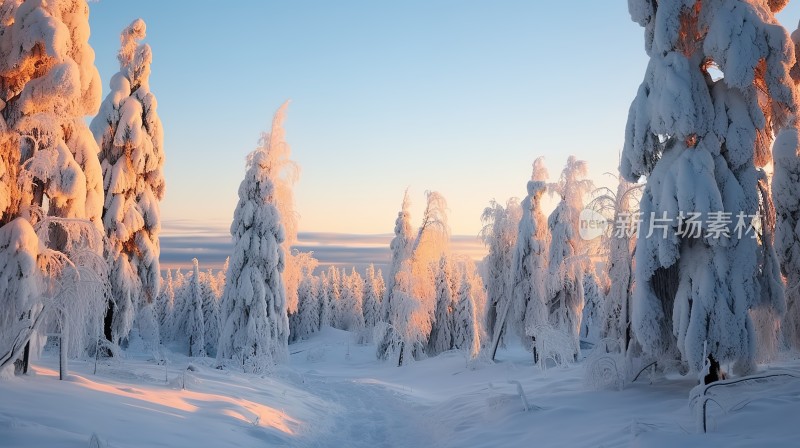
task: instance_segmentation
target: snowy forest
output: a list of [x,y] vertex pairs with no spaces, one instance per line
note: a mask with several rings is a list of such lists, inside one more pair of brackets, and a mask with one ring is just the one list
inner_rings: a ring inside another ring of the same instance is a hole
[[[519,196],[490,201],[478,216],[486,256],[478,261],[453,249],[447,198],[436,190],[415,198],[409,190],[397,192],[397,215],[386,217],[391,263],[360,267],[326,264],[296,247],[302,220],[293,193],[302,172],[292,153],[284,123],[291,116],[289,100],[279,106],[246,160],[230,225],[232,251],[221,270],[202,266],[195,257],[189,269],[163,269],[160,263],[161,203],[172,181],[163,172],[170,154],[150,77],[153,57],[144,20],[138,19],[120,31],[117,74],[102,81],[88,40],[90,3],[83,0],[0,0],[0,396],[11,397],[0,409],[0,446],[38,446],[25,426],[38,421],[27,400],[42,408],[50,397],[61,397],[55,412],[65,413],[81,393],[58,391],[78,386],[127,397],[126,380],[147,400],[190,416],[214,400],[226,403],[213,418],[233,419],[243,433],[223,442],[253,447],[253,437],[272,446],[513,446],[538,439],[548,446],[616,446],[637,438],[646,446],[730,444],[743,421],[753,442],[791,446],[791,419],[800,404],[800,77],[800,31],[786,30],[775,17],[787,0],[628,0],[629,17],[641,27],[648,65],[638,89],[634,89],[619,154],[619,171],[592,180],[587,160],[566,153],[560,161],[532,152],[529,178],[518,178]],[[582,429],[575,440],[562,425],[554,434],[512,430],[531,426],[537,412],[562,421],[591,399],[627,409],[624,432]],[[48,432],[50,446],[142,446],[144,441],[126,445],[124,431],[65,423],[71,445],[59,444],[60,432]],[[753,428],[770,418],[779,429],[763,440]],[[664,406],[655,423],[633,402]],[[168,446],[203,446],[205,435],[179,443],[177,431]],[[189,392],[197,394],[189,411],[173,404]],[[327,441],[312,438],[315,420],[322,434],[337,434]],[[411,203],[424,204],[422,216],[411,216]],[[372,421],[368,412],[405,423]],[[48,381],[45,369],[71,386]],[[329,412],[342,412],[341,421],[322,418]],[[392,396],[406,393],[415,407]]]

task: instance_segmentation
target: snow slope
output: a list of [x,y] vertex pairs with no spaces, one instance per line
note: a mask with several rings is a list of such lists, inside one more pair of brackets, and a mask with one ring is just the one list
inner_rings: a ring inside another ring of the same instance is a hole
[[[755,399],[727,415],[710,406],[710,433],[699,435],[687,401],[694,378],[644,378],[620,391],[594,391],[585,387],[582,364],[542,371],[532,365],[528,355],[518,346],[499,351],[497,363],[468,362],[462,353],[453,351],[399,368],[375,360],[373,345],[356,345],[354,334],[328,328],[310,339],[290,346],[291,363],[263,376],[214,369],[211,359],[191,359],[169,352],[167,366],[157,364],[153,356],[130,349],[125,360],[101,362],[95,375],[93,360],[72,361],[69,381],[58,382],[56,355],[48,352],[35,365],[32,376],[0,379],[0,447],[87,447],[93,432],[110,447],[284,446],[289,447],[408,447],[624,446],[661,447],[684,446],[796,446],[796,416],[800,408],[800,380],[778,395]],[[792,359],[768,368],[800,369],[800,362]],[[531,408],[526,413],[516,385],[508,381],[519,381]]]

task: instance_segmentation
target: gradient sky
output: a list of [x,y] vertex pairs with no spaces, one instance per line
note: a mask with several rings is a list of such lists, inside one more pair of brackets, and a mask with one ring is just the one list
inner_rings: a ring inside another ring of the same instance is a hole
[[[167,195],[161,207],[166,232],[186,226],[217,232],[230,225],[246,157],[284,99],[292,99],[285,124],[287,140],[303,172],[295,191],[301,232],[368,234],[391,233],[405,188],[410,187],[413,221],[419,220],[426,190],[438,190],[448,199],[452,234],[478,235],[481,212],[492,198],[502,202],[512,196],[523,196],[534,158],[544,155],[552,178],[557,176],[570,153],[589,161],[593,179],[616,170],[629,105],[642,78],[647,62],[643,47],[643,30],[629,19],[626,1],[584,0],[569,3],[532,1],[413,0],[395,1],[274,1],[102,0],[91,4],[91,41],[104,85],[118,69],[116,58],[120,31],[138,16],[145,20],[154,58],[151,81],[165,129]],[[792,30],[800,17],[800,5],[797,1],[778,16]]]

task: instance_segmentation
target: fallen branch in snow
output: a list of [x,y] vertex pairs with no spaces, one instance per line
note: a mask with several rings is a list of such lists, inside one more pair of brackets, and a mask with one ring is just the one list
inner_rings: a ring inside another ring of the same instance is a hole
[[[521,384],[520,381],[514,380],[509,380],[508,383],[516,385],[518,395],[519,395],[522,402],[524,411],[529,411],[530,407],[528,401]],[[534,406],[534,409],[538,410],[542,409],[537,406]]]
[[698,429],[702,429],[703,434],[707,432],[707,421],[708,401],[716,404],[725,412],[741,409],[751,401],[769,390],[773,396],[776,391],[774,385],[764,386],[768,383],[779,380],[793,379],[800,380],[800,372],[792,371],[775,371],[767,373],[753,375],[739,378],[717,381],[706,385],[702,384],[694,387],[690,393],[690,408],[694,410],[697,416]]

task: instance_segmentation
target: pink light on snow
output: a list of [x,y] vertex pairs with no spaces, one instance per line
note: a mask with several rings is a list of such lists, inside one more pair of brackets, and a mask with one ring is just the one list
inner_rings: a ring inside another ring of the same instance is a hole
[[[83,388],[100,393],[118,396],[123,404],[141,409],[145,411],[164,413],[180,417],[187,417],[177,413],[216,412],[256,426],[270,428],[292,435],[302,423],[283,412],[253,401],[211,393],[200,392],[186,389],[180,390],[171,389],[164,386],[127,384],[120,386],[93,381],[85,377],[74,374],[70,376],[71,383]],[[34,365],[33,370],[40,376],[58,378],[58,371]]]

